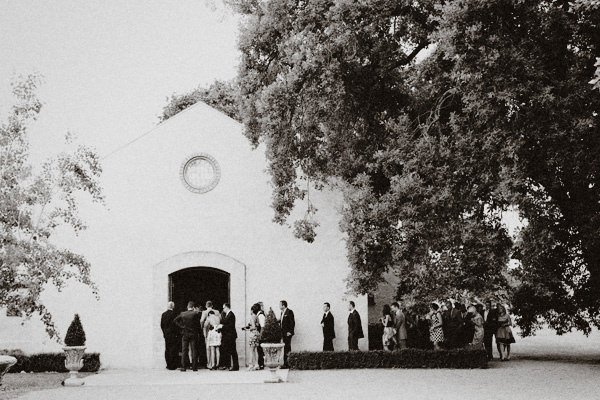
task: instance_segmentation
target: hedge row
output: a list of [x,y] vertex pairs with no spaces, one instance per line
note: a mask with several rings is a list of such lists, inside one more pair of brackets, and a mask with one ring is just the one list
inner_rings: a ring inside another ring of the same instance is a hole
[[[29,372],[65,372],[69,371],[65,367],[65,353],[42,353],[27,355],[19,350],[0,350],[0,355],[9,355],[17,358],[17,363],[9,369],[8,373]],[[86,353],[83,358],[84,362],[81,372],[95,372],[99,370],[101,365],[99,353]]]
[[487,368],[487,357],[484,350],[470,350],[462,349],[433,351],[435,350],[409,349],[389,352],[383,351],[371,351],[363,352],[359,351],[335,352],[291,352],[288,360],[290,368],[300,370],[336,369],[357,368],[453,368],[460,369]]

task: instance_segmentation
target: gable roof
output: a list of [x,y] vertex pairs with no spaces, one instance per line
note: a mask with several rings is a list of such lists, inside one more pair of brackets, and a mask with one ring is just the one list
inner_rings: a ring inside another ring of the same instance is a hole
[[182,118],[185,114],[190,112],[194,109],[199,108],[208,108],[211,112],[215,112],[238,125],[242,125],[240,123],[226,114],[222,111],[209,105],[200,99],[199,101],[176,114],[166,120],[159,122],[158,124],[142,134],[121,145],[104,155],[100,157],[103,160],[107,159],[131,145],[156,131],[170,123],[171,123],[175,120]]

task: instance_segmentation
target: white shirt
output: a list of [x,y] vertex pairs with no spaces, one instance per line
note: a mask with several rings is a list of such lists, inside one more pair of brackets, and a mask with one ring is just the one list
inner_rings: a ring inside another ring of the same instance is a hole
[[266,320],[265,315],[262,313],[258,315],[258,321],[261,328],[264,328]]

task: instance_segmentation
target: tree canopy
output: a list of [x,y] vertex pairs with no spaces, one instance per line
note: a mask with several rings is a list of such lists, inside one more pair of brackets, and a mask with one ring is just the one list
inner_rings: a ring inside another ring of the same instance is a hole
[[161,123],[198,102],[201,101],[221,111],[230,117],[239,121],[239,116],[237,100],[237,87],[234,82],[222,81],[217,80],[207,87],[200,86],[192,91],[182,94],[174,94],[166,100],[167,102],[159,119]]
[[[246,15],[238,44],[242,55],[238,79],[240,116],[247,136],[256,145],[265,142],[273,184],[273,206],[277,223],[285,223],[296,203],[306,195],[306,178],[317,186],[335,184],[344,192],[342,229],[346,234],[351,286],[358,294],[374,291],[388,270],[400,277],[399,298],[428,301],[450,296],[499,295],[512,303],[523,334],[531,334],[544,321],[560,333],[576,328],[588,333],[593,325],[600,327],[600,134],[598,126],[600,92],[594,89],[595,62],[600,53],[600,8],[595,1],[450,0],[399,1],[395,0],[230,0],[237,11]],[[522,229],[513,238],[502,219],[512,209],[522,218]],[[516,267],[508,269],[511,258]]]
[[79,193],[87,193],[94,201],[103,202],[99,181],[101,168],[97,154],[86,146],[77,146],[73,152],[63,152],[43,163],[39,171],[35,170],[29,158],[29,147],[28,130],[41,111],[42,105],[35,92],[41,81],[39,76],[31,75],[13,83],[15,101],[5,121],[0,124],[0,307],[6,307],[11,314],[29,318],[37,312],[45,326],[49,336],[59,340],[51,313],[42,302],[40,295],[50,285],[60,290],[71,280],[78,281],[90,287],[96,295],[96,288],[90,277],[90,264],[83,256],[68,249],[57,247],[52,241],[53,235],[60,226],[70,227],[77,233],[85,228],[85,222],[78,216]]

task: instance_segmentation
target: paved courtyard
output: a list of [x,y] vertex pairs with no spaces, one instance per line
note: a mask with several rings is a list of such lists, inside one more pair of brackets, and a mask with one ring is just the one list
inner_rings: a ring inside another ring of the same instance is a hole
[[549,331],[540,331],[537,336],[529,338],[518,338],[518,343],[513,348],[513,360],[505,363],[497,361],[490,363],[490,368],[483,370],[436,370],[432,369],[294,371],[280,371],[288,382],[279,384],[261,384],[266,372],[240,372],[213,371],[185,372],[161,370],[108,370],[86,377],[86,386],[77,388],[60,388],[29,393],[19,398],[29,400],[45,399],[49,400],[160,399],[192,400],[199,399],[238,399],[243,400],[288,399],[390,399],[418,399],[479,400],[498,399],[507,400],[524,399],[528,400],[541,399],[600,399],[600,334],[596,331],[589,337],[574,333],[559,337]]
[[[288,383],[276,384],[236,383],[248,379],[247,375],[257,376],[256,372],[241,372],[229,374],[230,383],[224,383],[223,379],[205,370],[195,375],[186,372],[177,376],[178,384],[167,384],[165,379],[149,381],[147,373],[133,374],[127,372],[129,385],[113,385],[107,380],[105,386],[89,377],[90,385],[79,388],[63,388],[29,393],[20,399],[74,400],[129,399],[135,400],[158,399],[242,399],[247,400],[262,399],[369,399],[373,398],[392,399],[527,399],[600,399],[600,363],[521,360],[513,360],[507,363],[494,362],[488,370],[341,370],[319,371],[289,371]],[[210,376],[214,377],[214,383],[208,382]]]

